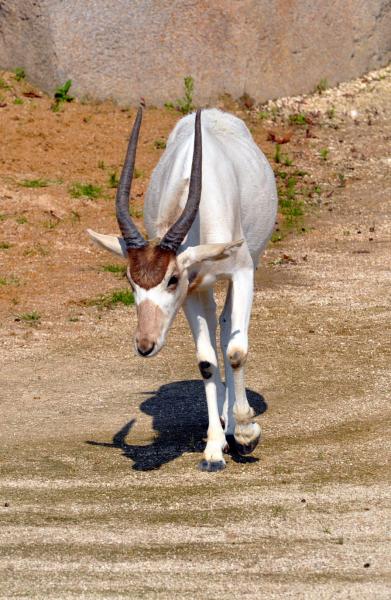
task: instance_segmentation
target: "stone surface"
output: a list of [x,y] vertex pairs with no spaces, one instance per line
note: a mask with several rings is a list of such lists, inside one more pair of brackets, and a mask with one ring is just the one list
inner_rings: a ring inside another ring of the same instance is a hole
[[0,0],[0,67],[9,68],[24,66],[30,79],[49,92],[70,77],[73,81],[72,91],[98,99],[113,98],[122,103],[136,103],[142,94],[150,104],[159,104],[182,96],[184,75],[193,75],[195,82],[195,100],[200,103],[214,102],[224,91],[236,98],[246,92],[260,102],[275,97],[311,91],[322,78],[333,84],[386,64],[391,59],[391,4],[389,0],[357,0],[313,2],[309,0],[216,0],[212,3],[204,0],[154,0],[91,0],[87,2],[52,0]]

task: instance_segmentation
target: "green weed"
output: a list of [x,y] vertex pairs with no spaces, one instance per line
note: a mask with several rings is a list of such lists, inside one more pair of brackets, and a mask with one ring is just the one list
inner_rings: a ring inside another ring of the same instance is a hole
[[338,173],[337,178],[338,176],[339,186],[340,187],[345,187],[346,183],[346,178],[344,174],[342,173]]
[[165,149],[166,147],[166,142],[162,139],[158,139],[154,141],[154,148],[157,149]]
[[28,180],[30,179],[24,179],[26,180],[18,181],[19,185],[24,187],[31,188],[41,188],[46,187],[50,184],[47,180],[43,179],[34,179]]
[[85,304],[89,306],[96,306],[99,308],[112,308],[118,304],[130,305],[134,304],[134,297],[132,291],[128,289],[119,290],[103,295],[99,296],[94,299],[86,301]]
[[79,213],[76,211],[72,210],[71,213],[71,220],[72,224],[76,224],[76,223],[80,222],[81,218]]
[[283,164],[286,166],[292,166],[293,162],[293,161],[289,156],[282,153],[280,144],[276,144],[275,149],[274,157],[274,161],[278,164]]
[[102,191],[101,187],[91,184],[87,183],[75,182],[70,186],[68,190],[71,197],[76,198],[80,198],[85,197],[91,199],[97,199],[102,196]]
[[269,112],[265,111],[261,111],[258,113],[258,117],[261,121],[264,120],[268,119],[270,115],[269,116]]
[[11,89],[10,88],[10,87],[6,81],[2,78],[0,78],[0,89],[7,90]]
[[184,77],[184,96],[176,100],[176,103],[168,102],[165,103],[165,107],[172,110],[173,109],[177,110],[185,115],[188,114],[194,110],[193,100],[194,84],[194,79],[190,76]]
[[109,179],[108,184],[110,188],[117,188],[119,183],[119,180],[116,172],[114,172],[109,175]]
[[56,228],[59,224],[59,220],[51,219],[50,219],[42,222],[42,226],[46,229],[48,230],[52,230]]
[[329,153],[329,149],[327,148],[321,148],[319,152],[320,158],[325,161],[328,159]]
[[106,168],[105,164],[103,160],[99,160],[97,165],[99,169],[105,170],[104,169]]
[[24,224],[28,223],[28,219],[23,215],[21,216],[20,216],[15,219],[17,224]]
[[283,506],[279,505],[273,505],[275,506],[271,506],[271,513],[273,517],[285,517],[287,513],[287,511]]
[[279,164],[282,162],[281,153],[281,148],[280,144],[276,144],[275,148],[274,159],[275,163]]
[[130,213],[131,217],[137,218],[141,218],[143,215],[143,211],[142,209],[138,209],[134,207],[131,206],[130,209]]
[[304,214],[304,205],[302,200],[298,197],[300,193],[297,189],[297,178],[293,176],[288,176],[279,186],[279,208],[284,217],[284,225],[289,228],[290,228],[298,224],[301,218]]
[[146,175],[145,174],[143,170],[137,169],[135,166],[134,171],[134,177],[135,179],[142,178]]
[[69,95],[69,91],[72,85],[72,80],[67,80],[65,84],[56,88],[54,95],[54,102],[50,108],[55,112],[59,112],[61,105],[67,102],[71,102],[75,99]]
[[40,244],[36,244],[36,245],[30,248],[26,248],[23,252],[23,255],[28,257],[37,256],[46,256],[50,255],[48,249]]
[[24,103],[24,101],[20,98],[18,97],[14,99],[13,102],[14,105],[23,105]]
[[24,68],[22,67],[18,67],[14,69],[14,74],[16,81],[20,82],[26,78],[26,73]]
[[321,94],[329,87],[328,81],[326,78],[322,78],[316,86],[315,85],[314,92]]
[[126,274],[127,269],[126,265],[116,264],[107,264],[102,266],[102,271],[111,273],[122,276]]
[[17,277],[12,276],[11,278],[0,277],[0,285],[4,286],[5,285],[19,285],[20,281]]
[[11,244],[7,242],[1,241],[0,242],[0,249],[6,250],[7,249],[11,248]]
[[297,113],[289,115],[289,120],[290,124],[295,125],[306,125],[307,123],[307,118],[305,114],[303,113]]
[[37,312],[36,311],[32,311],[32,312],[23,313],[18,315],[15,319],[17,321],[21,321],[25,322],[29,324],[37,324],[39,323],[41,319],[41,315]]
[[273,243],[277,243],[283,240],[283,236],[284,237],[281,231],[279,231],[275,230],[272,235],[271,238],[271,242]]

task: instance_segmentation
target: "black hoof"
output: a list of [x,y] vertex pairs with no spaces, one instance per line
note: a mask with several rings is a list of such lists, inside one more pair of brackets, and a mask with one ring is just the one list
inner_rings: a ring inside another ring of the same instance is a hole
[[251,454],[258,444],[259,440],[260,440],[260,436],[254,440],[249,444],[241,444],[236,441],[236,450],[239,454],[244,456],[250,454]]
[[224,461],[214,461],[202,460],[198,465],[199,470],[206,472],[215,472],[223,470],[226,466]]

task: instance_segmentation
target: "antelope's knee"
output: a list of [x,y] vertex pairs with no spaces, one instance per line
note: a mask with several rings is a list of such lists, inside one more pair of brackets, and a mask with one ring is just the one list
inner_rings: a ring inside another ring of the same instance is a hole
[[231,366],[233,369],[237,369],[241,367],[245,364],[247,356],[247,352],[243,349],[237,347],[232,349],[228,348],[227,355],[227,356]]
[[198,365],[201,375],[203,379],[208,379],[212,377],[213,371],[213,365],[208,361],[204,360],[199,362]]

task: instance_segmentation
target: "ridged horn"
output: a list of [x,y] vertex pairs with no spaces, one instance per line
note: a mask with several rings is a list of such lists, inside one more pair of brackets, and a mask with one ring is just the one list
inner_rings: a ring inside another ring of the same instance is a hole
[[189,230],[195,219],[199,206],[201,196],[202,182],[202,144],[201,121],[201,109],[196,111],[195,124],[194,148],[188,198],[184,209],[181,215],[178,219],[170,228],[164,236],[159,245],[162,249],[176,252]]
[[143,108],[140,106],[133,126],[121,175],[116,194],[116,213],[117,221],[127,248],[139,248],[147,246],[148,242],[144,238],[138,230],[130,216],[129,211],[129,206],[131,186],[135,162],[137,145],[142,118]]

